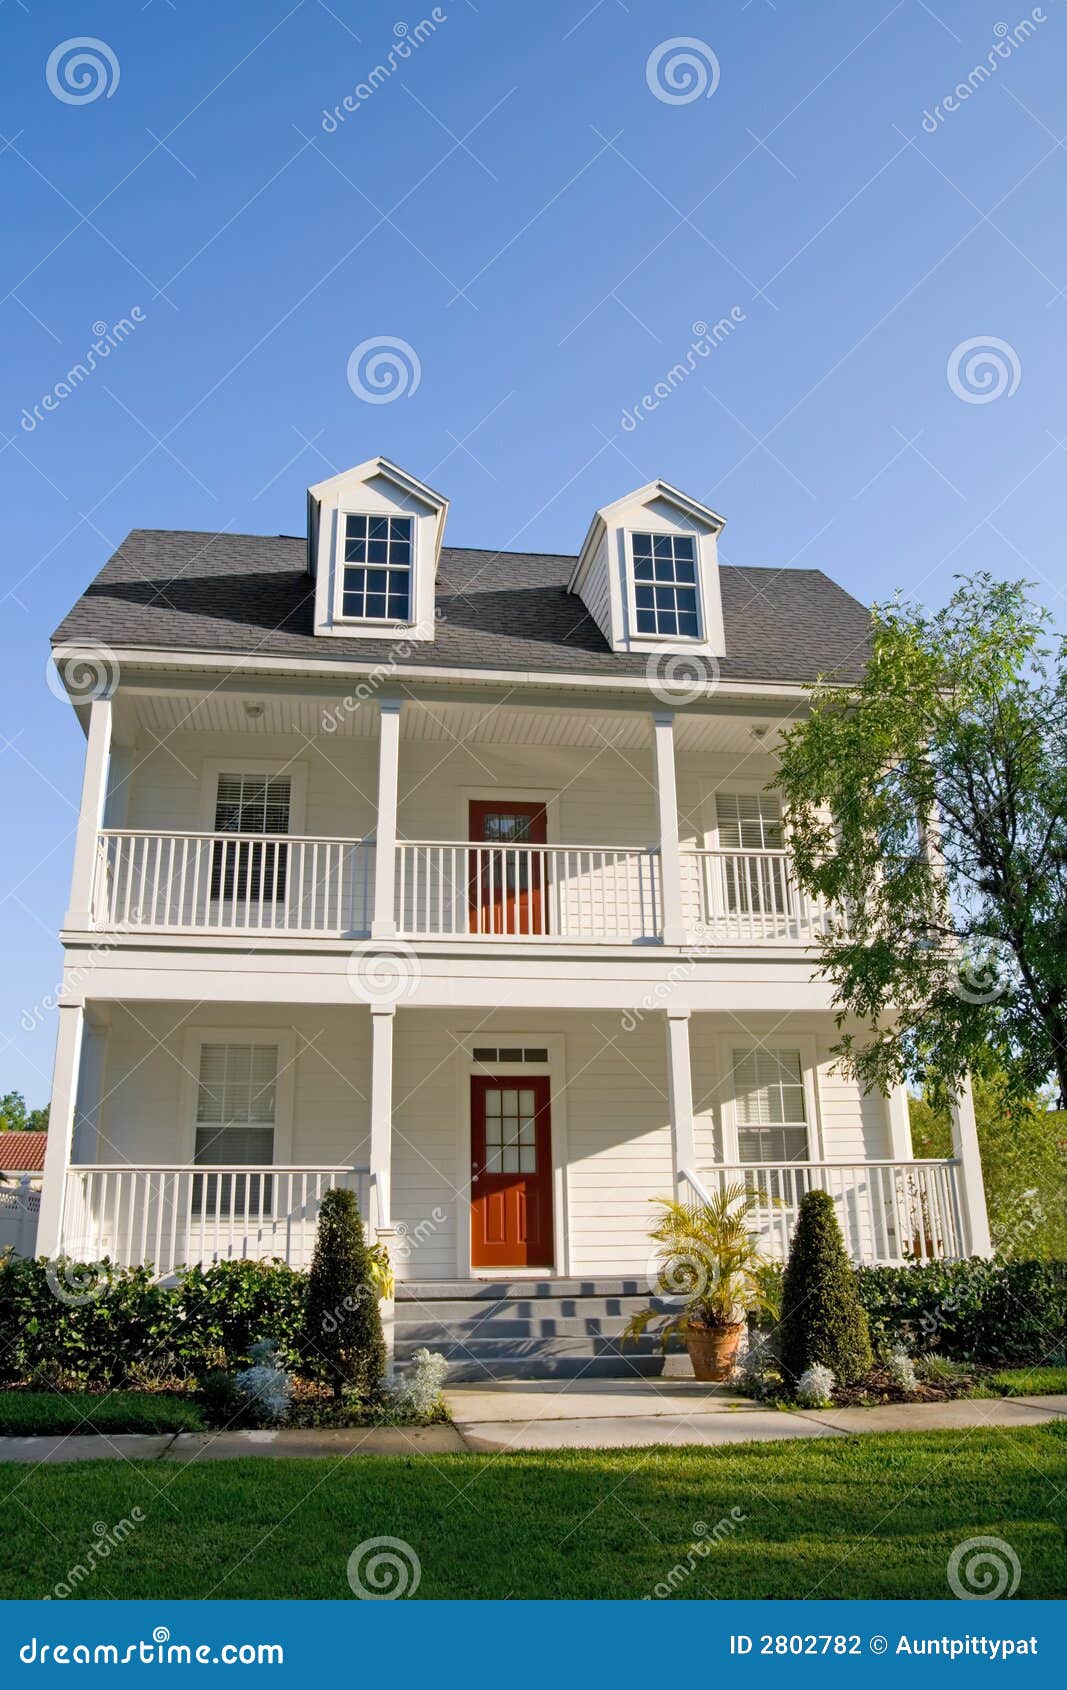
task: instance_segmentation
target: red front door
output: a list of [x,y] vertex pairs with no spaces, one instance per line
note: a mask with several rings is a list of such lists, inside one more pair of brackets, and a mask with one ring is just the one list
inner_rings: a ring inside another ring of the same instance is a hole
[[471,801],[469,805],[469,838],[480,848],[471,850],[469,866],[470,932],[536,936],[546,932],[546,911],[542,897],[544,848],[547,841],[547,818],[544,804],[519,801]]
[[553,1258],[551,1138],[548,1076],[475,1077],[471,1077],[472,1165],[471,1192],[471,1263],[474,1268],[551,1267]]

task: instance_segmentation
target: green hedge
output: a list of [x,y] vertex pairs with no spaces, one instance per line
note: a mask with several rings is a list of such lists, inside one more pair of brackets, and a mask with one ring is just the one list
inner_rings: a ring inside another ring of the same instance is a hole
[[932,1351],[954,1359],[995,1364],[1029,1364],[1061,1358],[1067,1345],[1067,1262],[1014,1261],[1002,1263],[973,1260],[879,1268],[863,1267],[856,1270],[860,1298],[868,1314],[873,1341],[882,1350],[902,1339],[918,1352]]
[[266,1335],[277,1340],[289,1365],[296,1365],[306,1308],[307,1277],[280,1262],[235,1261],[181,1270],[174,1286],[158,1285],[146,1267],[122,1268],[105,1263],[100,1270],[72,1267],[67,1279],[43,1260],[27,1260],[0,1254],[0,1384],[21,1381],[112,1387],[141,1386],[171,1379],[194,1379],[213,1368],[240,1366],[251,1343]]

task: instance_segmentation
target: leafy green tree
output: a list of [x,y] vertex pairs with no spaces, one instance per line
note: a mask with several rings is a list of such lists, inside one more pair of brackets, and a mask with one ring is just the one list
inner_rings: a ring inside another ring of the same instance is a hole
[[376,1394],[385,1369],[385,1350],[378,1296],[355,1193],[336,1186],[325,1193],[320,1204],[316,1242],[309,1274],[303,1351],[307,1370],[327,1381],[339,1400],[347,1387],[366,1399]]
[[15,1131],[46,1131],[48,1124],[48,1107],[29,1110],[24,1097],[20,1092],[12,1091],[0,1098],[0,1132]]
[[[997,1257],[1010,1260],[1065,1260],[1067,1251],[1067,1114],[1049,1109],[1042,1097],[1018,1098],[1006,1094],[1003,1076],[975,1076],[974,1104],[991,1232]],[[948,1113],[924,1096],[909,1098],[914,1153],[920,1158],[951,1156],[951,1129]]]
[[825,943],[821,968],[835,985],[842,1064],[868,1087],[884,1089],[905,1079],[928,1087],[942,1104],[969,1072],[1002,1071],[1010,1094],[1029,1097],[1055,1075],[1062,1105],[1067,1099],[1067,643],[1047,639],[1048,615],[1029,600],[1025,583],[1002,583],[980,574],[965,581],[936,615],[898,601],[874,610],[870,662],[858,688],[816,685],[810,715],[785,734],[780,776],[796,872],[807,891],[824,895],[839,912]]
[[872,1359],[867,1316],[860,1303],[855,1274],[848,1258],[831,1196],[821,1189],[807,1192],[800,1204],[783,1283],[781,1330],[781,1358],[784,1375],[794,1382],[813,1364],[831,1368],[838,1384],[854,1383],[871,1369]]

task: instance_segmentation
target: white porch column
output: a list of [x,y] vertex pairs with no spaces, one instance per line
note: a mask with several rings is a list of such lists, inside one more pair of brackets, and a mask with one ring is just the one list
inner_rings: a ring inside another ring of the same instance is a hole
[[895,1161],[907,1161],[914,1159],[907,1086],[902,1084],[894,1087],[886,1100],[890,1142],[890,1158]]
[[375,888],[371,935],[376,938],[390,938],[396,935],[394,903],[395,890],[399,741],[402,700],[384,697],[379,700],[380,725],[375,858]]
[[79,1078],[84,1022],[84,1009],[81,1003],[59,1005],[58,1014],[58,1029],[36,1249],[37,1255],[56,1256],[62,1240],[62,1222],[67,1168],[70,1161]]
[[682,911],[681,873],[674,743],[674,712],[667,710],[653,712],[654,777],[657,803],[662,897],[663,941],[665,945],[681,946],[685,939]]
[[[391,1247],[396,1234],[391,1221],[391,1157],[393,1078],[393,1048],[396,1004],[382,1004],[371,1006],[372,1039],[370,1119],[370,1225],[373,1237],[389,1251],[391,1264],[395,1270]],[[386,1378],[394,1377],[395,1327],[395,1299],[391,1297],[380,1300],[380,1314],[386,1353]]]
[[690,1011],[668,1010],[666,1015],[668,1096],[671,1134],[672,1158],[676,1195],[681,1195],[681,1173],[684,1168],[695,1172],[696,1155],[693,1116],[693,1102],[689,1029]]
[[950,1109],[953,1154],[959,1165],[957,1170],[966,1236],[967,1254],[989,1258],[993,1254],[988,1218],[971,1083],[969,1079],[964,1082]]
[[73,864],[70,905],[63,924],[69,929],[86,930],[92,928],[92,901],[96,870],[98,834],[102,825],[106,800],[112,729],[112,707],[110,698],[98,698],[91,703],[87,744]]
[[391,1161],[393,1074],[393,1044],[396,1006],[393,1002],[371,1005],[372,1047],[371,1060],[370,1133],[370,1224],[377,1230],[391,1226]]

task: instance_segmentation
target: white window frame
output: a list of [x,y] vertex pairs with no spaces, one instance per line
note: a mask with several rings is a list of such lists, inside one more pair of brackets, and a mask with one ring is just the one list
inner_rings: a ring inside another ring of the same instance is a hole
[[[335,527],[332,620],[338,629],[380,630],[383,634],[398,633],[409,630],[416,625],[420,563],[419,532],[420,523],[417,513],[409,510],[375,510],[352,505],[338,507]],[[349,516],[391,520],[407,520],[411,529],[411,560],[409,570],[409,614],[406,619],[355,617],[346,615],[343,608],[346,528]]]
[[[634,527],[625,530],[626,586],[629,624],[632,639],[648,646],[667,645],[687,648],[706,644],[703,582],[700,536],[685,530],[671,530],[653,527]],[[698,623],[697,635],[667,634],[639,630],[637,622],[636,588],[633,547],[634,535],[639,532],[657,538],[687,538],[693,545],[695,578],[693,585]]]
[[753,796],[772,797],[777,801],[782,824],[783,848],[787,849],[788,832],[784,816],[784,804],[782,794],[772,785],[768,791],[768,779],[728,777],[705,789],[703,804],[703,827],[705,848],[712,850],[728,849],[721,844],[718,815],[717,800],[720,796],[730,797],[735,796],[744,797]]
[[185,1149],[185,1160],[189,1168],[210,1172],[210,1166],[196,1163],[195,1152],[202,1049],[204,1045],[275,1045],[278,1051],[272,1167],[291,1165],[295,1093],[296,1032],[291,1028],[265,1027],[199,1027],[186,1029],[183,1045],[183,1080],[181,1104],[181,1136]]
[[223,775],[249,775],[255,778],[288,778],[290,782],[290,809],[288,834],[263,835],[264,839],[298,837],[304,834],[306,809],[307,767],[306,763],[290,761],[284,757],[273,759],[237,755],[224,758],[205,758],[201,766],[201,790],[200,803],[201,831],[213,835],[217,802],[219,777]]
[[[808,1161],[818,1163],[825,1159],[824,1133],[821,1116],[818,1077],[817,1042],[814,1035],[779,1029],[766,1033],[740,1027],[733,1033],[719,1034],[717,1044],[722,1126],[723,1160],[728,1165],[741,1165],[733,1056],[734,1049],[763,1048],[771,1052],[782,1050],[799,1051],[803,1084],[808,1140]],[[766,1163],[752,1163],[753,1167],[774,1165]]]

